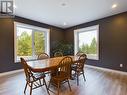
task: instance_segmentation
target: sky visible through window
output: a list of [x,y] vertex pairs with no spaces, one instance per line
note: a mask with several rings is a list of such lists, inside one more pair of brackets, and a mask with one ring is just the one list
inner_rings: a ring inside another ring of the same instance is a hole
[[32,33],[32,29],[23,28],[21,27],[17,27],[17,36],[22,36],[20,35],[24,32],[27,32],[28,35],[31,35]]
[[92,41],[92,40],[95,36],[96,42],[97,40],[97,30],[91,30],[93,31],[81,32],[79,34],[79,47],[83,45],[84,44],[85,45],[86,44],[90,45]]

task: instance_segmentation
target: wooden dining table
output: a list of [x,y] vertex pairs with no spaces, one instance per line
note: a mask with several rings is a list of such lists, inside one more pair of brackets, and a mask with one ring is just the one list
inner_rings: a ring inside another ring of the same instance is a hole
[[[30,69],[34,72],[44,72],[52,70],[57,67],[59,63],[65,56],[61,57],[57,57],[51,58],[40,60],[28,61],[27,63]],[[69,56],[72,58],[73,62],[72,64],[77,62],[78,60],[78,56]]]

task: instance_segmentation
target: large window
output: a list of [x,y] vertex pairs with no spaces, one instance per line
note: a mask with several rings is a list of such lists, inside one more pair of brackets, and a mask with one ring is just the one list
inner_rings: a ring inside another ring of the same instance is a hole
[[14,23],[15,29],[15,41],[14,39],[15,43],[15,62],[17,62],[21,59],[19,58],[22,57],[26,59],[27,60],[32,60],[37,58],[37,55],[43,52],[47,52],[45,53],[49,54],[49,29],[42,28],[34,26],[21,23],[16,22]]
[[99,35],[98,37],[99,31],[99,25],[95,25],[95,26],[88,27],[80,29],[74,30],[74,36],[75,42],[74,40],[75,46],[75,54],[78,52],[83,52],[87,54],[88,59],[93,59],[98,60],[99,58]]

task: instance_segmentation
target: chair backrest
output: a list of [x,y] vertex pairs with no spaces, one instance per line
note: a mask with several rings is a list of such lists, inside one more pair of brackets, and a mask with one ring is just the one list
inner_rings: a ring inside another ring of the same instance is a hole
[[49,57],[49,55],[45,53],[40,53],[42,54],[39,54],[37,59],[39,60],[44,59],[48,59]]
[[87,58],[86,54],[83,54],[79,56],[77,65],[77,69],[78,71],[83,70],[84,66],[85,63]]
[[71,71],[71,66],[72,62],[73,62],[71,57],[65,56],[67,57],[65,57],[59,62],[58,69],[61,73],[59,73],[59,75],[63,72],[65,72],[66,76],[65,74],[64,76],[70,77]]
[[78,56],[79,56],[85,53],[82,52],[80,51],[75,54]]
[[19,58],[21,59],[21,63],[23,67],[25,74],[27,82],[28,81],[30,81],[31,76],[32,78],[32,73],[26,62],[23,58]]
[[59,57],[63,56],[63,53],[59,51],[60,52],[55,52],[54,55],[54,57]]

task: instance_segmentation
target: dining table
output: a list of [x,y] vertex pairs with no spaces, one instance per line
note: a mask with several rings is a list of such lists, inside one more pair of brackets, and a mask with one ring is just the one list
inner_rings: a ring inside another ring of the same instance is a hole
[[[45,59],[40,60],[28,61],[27,63],[29,67],[31,70],[31,71],[36,72],[44,72],[52,70],[57,67],[59,63],[65,56],[61,56],[63,57],[57,57]],[[72,58],[73,63],[72,64],[77,62],[79,57],[80,56],[75,56],[77,55],[73,56],[69,56]]]

